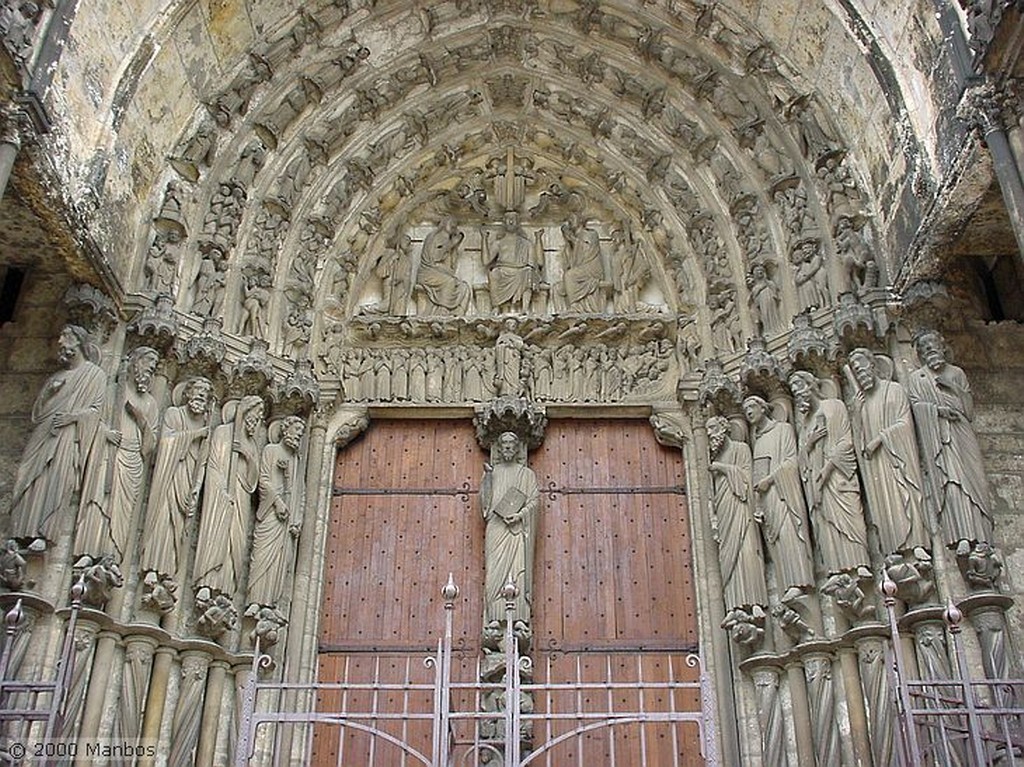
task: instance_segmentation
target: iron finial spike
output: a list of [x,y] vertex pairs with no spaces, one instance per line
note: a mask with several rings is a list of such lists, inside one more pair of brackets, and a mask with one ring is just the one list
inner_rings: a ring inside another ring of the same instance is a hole
[[453,575],[450,571],[447,582],[442,588],[441,593],[442,597],[446,603],[452,603],[458,596],[459,590],[454,581]]
[[960,629],[960,624],[963,618],[963,614],[960,609],[956,606],[950,597],[947,601],[947,606],[943,614],[944,618],[951,632],[958,632]]

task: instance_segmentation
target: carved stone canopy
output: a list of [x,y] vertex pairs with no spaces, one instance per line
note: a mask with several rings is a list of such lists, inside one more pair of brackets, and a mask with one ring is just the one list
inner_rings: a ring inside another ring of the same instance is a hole
[[489,449],[501,434],[507,432],[514,432],[530,450],[539,446],[543,440],[547,419],[544,410],[525,399],[513,397],[500,397],[477,409],[473,420],[478,441],[483,448]]

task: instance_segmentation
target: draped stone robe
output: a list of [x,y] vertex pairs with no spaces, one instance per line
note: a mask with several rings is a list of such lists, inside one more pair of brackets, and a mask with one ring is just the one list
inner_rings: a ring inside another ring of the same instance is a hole
[[205,416],[193,417],[186,406],[170,406],[164,413],[158,449],[153,473],[140,566],[141,572],[152,571],[177,579],[186,543],[186,519],[194,512],[192,492],[201,483],[205,467],[205,443],[209,432]]
[[713,479],[714,509],[717,520],[719,557],[725,594],[725,606],[727,611],[737,607],[765,606],[768,602],[765,581],[765,566],[759,529],[753,517],[754,494],[751,479],[752,461],[750,448],[744,443],[727,439],[718,454],[711,458],[711,470]]
[[[485,524],[485,624],[505,620],[505,602],[499,594],[511,575],[519,589],[513,620],[530,621],[531,615],[533,555],[536,531],[536,518],[539,505],[539,490],[534,472],[526,466],[514,463],[498,463],[485,479],[481,491]],[[507,519],[514,514],[522,515],[520,519],[514,521]]]
[[925,366],[914,371],[909,380],[907,389],[912,405],[921,446],[921,457],[930,474],[930,488],[948,545],[954,546],[960,541],[991,542],[992,530],[989,489],[980,450],[971,422],[973,418],[973,401],[966,376],[960,368],[947,363],[937,373]]
[[[128,391],[124,398],[118,398],[108,424],[99,428],[90,450],[76,533],[75,554],[89,554],[95,558],[112,554],[120,564],[125,561],[133,526],[133,516],[144,484],[146,465],[154,450],[160,409],[151,394]],[[108,428],[120,432],[120,444],[114,445],[107,437]]]
[[763,514],[765,537],[773,563],[777,586],[781,594],[791,587],[807,588],[814,584],[806,508],[800,485],[796,439],[793,427],[787,423],[770,420],[758,434],[753,447],[753,478],[755,484],[766,477],[773,480],[770,486],[760,497],[758,504]]
[[296,456],[281,443],[272,443],[265,447],[261,456],[259,474],[260,501],[256,513],[247,596],[247,603],[275,607],[280,604],[292,564],[293,537],[290,528],[298,523],[297,513],[299,501],[296,482],[298,463]]
[[[33,405],[32,422],[35,426],[25,447],[14,484],[11,508],[11,537],[56,540],[62,515],[71,512],[74,493],[81,487],[87,454],[98,426],[100,413],[106,393],[106,375],[99,366],[83,359],[78,365],[55,373],[49,378]],[[65,414],[73,417],[70,423],[60,427],[54,427],[53,420],[56,414]]]
[[[861,436],[863,455],[862,471],[871,519],[877,529],[883,555],[911,550],[916,547],[930,547],[930,538],[924,520],[922,475],[909,399],[902,386],[892,381],[876,380],[875,385],[864,393],[863,403],[856,399],[852,416]],[[864,449],[874,439],[881,440],[878,448],[870,453]]]
[[[258,446],[254,440],[236,432],[235,423],[227,423],[217,427],[211,437],[194,571],[195,584],[215,589],[232,597],[241,584],[240,580],[247,554],[247,540],[252,523],[253,495],[256,490],[259,466]],[[236,452],[233,446],[237,439],[239,448]]]
[[[817,551],[828,573],[833,574],[868,566],[866,524],[861,500],[852,430],[844,403],[837,399],[821,399],[800,430],[801,452],[805,462],[802,468]],[[811,444],[810,431],[824,428],[824,435]],[[831,466],[826,478],[823,473]]]

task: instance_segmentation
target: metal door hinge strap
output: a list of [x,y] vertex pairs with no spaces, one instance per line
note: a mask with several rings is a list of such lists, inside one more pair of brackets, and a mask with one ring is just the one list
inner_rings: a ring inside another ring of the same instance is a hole
[[665,494],[686,495],[686,488],[682,486],[643,486],[591,487],[560,487],[550,482],[545,491],[551,500],[555,500],[556,495],[574,495],[578,494],[597,495],[660,495]]
[[407,487],[387,488],[358,488],[333,486],[332,491],[332,496],[336,497],[348,495],[367,496],[453,496],[467,502],[470,495],[478,494],[479,490],[471,487],[467,481],[457,488],[411,488]]

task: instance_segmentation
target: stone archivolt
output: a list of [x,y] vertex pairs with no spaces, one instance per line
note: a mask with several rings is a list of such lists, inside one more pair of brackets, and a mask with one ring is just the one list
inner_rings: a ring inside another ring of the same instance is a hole
[[[414,261],[425,231],[445,213],[455,217],[466,251],[480,248],[480,233],[499,224],[506,209],[518,209],[524,230],[542,240],[548,286],[564,293],[559,256],[570,215],[580,199],[591,201],[581,219],[581,232],[596,231],[605,251],[618,229],[637,245],[657,296],[652,305],[687,314],[695,305],[705,357],[721,349],[738,351],[751,333],[780,333],[801,304],[790,246],[799,240],[817,239],[825,265],[840,248],[855,265],[871,260],[868,229],[856,215],[866,196],[856,189],[840,139],[817,104],[768,47],[745,39],[717,13],[708,41],[695,45],[656,17],[642,19],[603,7],[596,25],[577,14],[505,15],[499,11],[487,26],[462,19],[457,42],[440,34],[451,8],[432,9],[417,50],[391,58],[360,41],[373,39],[368,25],[340,26],[333,7],[312,12],[319,33],[298,46],[289,34],[255,52],[230,85],[212,99],[215,142],[207,118],[198,118],[196,134],[184,136],[175,157],[195,157],[182,176],[186,186],[246,182],[240,244],[234,246],[234,212],[221,216],[182,201],[188,232],[211,229],[220,239],[205,239],[213,288],[179,286],[178,306],[186,311],[225,301],[226,327],[272,336],[272,347],[287,355],[310,353],[332,305],[356,314],[384,298],[371,273],[408,236]],[[492,188],[496,141],[511,148],[523,166],[511,183]],[[577,289],[574,302],[598,313],[641,307],[644,298],[596,298]],[[325,250],[305,265],[304,233],[314,221],[324,222]],[[492,73],[485,89],[470,86],[467,73],[485,64]],[[524,311],[572,310],[573,290],[568,301],[548,294],[549,306]],[[755,300],[746,278],[755,265],[766,266]],[[841,273],[821,275],[821,284],[834,291],[850,281]],[[477,284],[481,266],[466,276],[471,298],[486,297]],[[514,198],[532,183],[541,183],[525,206]],[[386,314],[417,313],[391,299]],[[298,59],[303,61],[304,81],[289,77]],[[840,215],[855,223],[833,237]],[[770,295],[777,296],[779,320],[770,312]],[[195,148],[217,145],[216,155]]]

